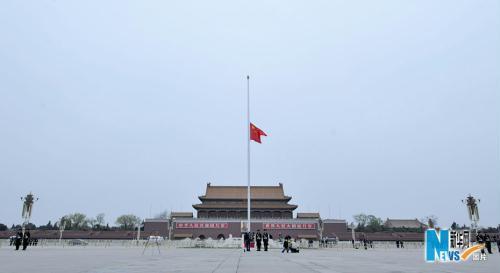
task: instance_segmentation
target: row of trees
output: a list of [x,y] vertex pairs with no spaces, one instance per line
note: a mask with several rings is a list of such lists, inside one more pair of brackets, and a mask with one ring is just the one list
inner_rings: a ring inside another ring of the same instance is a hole
[[[26,228],[33,230],[37,229],[40,230],[52,230],[64,227],[64,230],[111,230],[115,229],[132,230],[137,228],[137,226],[142,224],[141,218],[132,214],[127,214],[119,216],[115,221],[116,226],[112,227],[105,221],[105,214],[101,213],[94,217],[88,217],[82,213],[74,213],[63,216],[58,221],[53,224],[50,220],[47,225],[42,225],[37,227],[31,223],[27,224]],[[8,230],[7,226],[0,223],[0,231]],[[12,225],[11,229],[15,230],[20,228],[20,225]]]
[[[59,223],[59,227],[64,224],[64,229],[69,230],[84,230],[88,229],[97,230],[110,230],[109,224],[105,224],[105,216],[102,212],[95,217],[88,217],[82,213],[74,213],[62,217]],[[136,228],[142,222],[141,218],[135,215],[131,214],[120,215],[115,221],[115,225],[116,223],[120,229],[129,230]]]
[[[384,225],[384,223],[382,219],[373,215],[369,215],[362,213],[353,216],[354,220],[356,224],[355,231],[362,232],[376,232],[388,230]],[[433,215],[429,215],[419,220],[430,227],[434,227],[437,223],[438,218]],[[421,229],[402,228],[398,228],[397,231],[421,231]],[[395,230],[393,227],[391,230]]]
[[[132,214],[127,214],[119,216],[115,221],[116,226],[111,226],[105,220],[105,213],[100,213],[93,217],[89,217],[82,213],[74,213],[63,216],[53,224],[50,220],[46,225],[36,226],[32,223],[27,224],[26,228],[33,230],[52,230],[59,229],[62,224],[65,230],[111,230],[118,229],[129,230],[136,229],[138,225],[143,224],[141,218]],[[162,219],[168,219],[170,215],[169,211],[164,211],[154,216],[157,218]],[[5,224],[0,223],[0,231],[10,230]],[[22,227],[19,225],[12,225],[11,230],[16,230]]]
[[355,230],[359,232],[372,232],[383,231],[384,229],[383,223],[382,219],[377,217],[373,215],[368,215],[361,213],[353,216],[354,220],[356,224]]
[[[384,226],[383,220],[373,215],[369,215],[361,213],[353,216],[353,217],[356,224],[355,231],[362,232],[372,232],[385,231],[390,230]],[[438,223],[438,217],[434,215],[429,215],[418,220],[422,223],[432,228],[437,227]],[[422,228],[391,228],[390,231],[399,231],[403,232],[410,231],[422,231]],[[484,232],[492,232],[490,233],[500,232],[500,225],[497,227],[489,227],[481,229]],[[471,228],[465,225],[460,226],[455,222],[453,222],[450,227],[452,229],[468,229]]]

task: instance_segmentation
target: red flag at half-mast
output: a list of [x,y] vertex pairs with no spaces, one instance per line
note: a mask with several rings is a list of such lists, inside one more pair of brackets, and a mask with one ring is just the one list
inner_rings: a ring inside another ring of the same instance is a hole
[[256,142],[261,143],[261,136],[267,136],[267,134],[263,131],[257,127],[252,123],[250,123],[250,139]]

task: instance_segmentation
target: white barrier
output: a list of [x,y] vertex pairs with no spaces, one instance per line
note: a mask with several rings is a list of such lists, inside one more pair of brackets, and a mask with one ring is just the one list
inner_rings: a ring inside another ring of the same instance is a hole
[[[104,248],[111,247],[118,247],[131,248],[138,247],[143,248],[147,240],[117,240],[93,240],[64,239],[60,241],[57,239],[39,239],[37,246],[29,246],[29,248],[62,247],[62,248],[71,247],[100,247]],[[241,238],[232,238],[217,240],[209,239],[204,240],[196,239],[170,240],[164,240],[159,243],[162,248],[241,248],[242,242]],[[340,241],[333,244],[329,244],[320,246],[318,241],[314,241],[311,247],[307,239],[294,242],[302,249],[311,248],[315,249],[322,248],[327,248],[340,250],[347,249],[354,249],[351,241]],[[388,250],[397,248],[395,241],[373,241],[373,249],[384,249]],[[422,249],[424,246],[424,242],[404,242],[404,248],[400,248],[401,250],[408,249]],[[282,249],[282,242],[273,240],[269,240],[269,249]],[[0,248],[14,248],[10,244],[8,239],[0,239]],[[356,241],[355,246],[361,250],[365,250],[362,242]],[[495,242],[492,242],[492,250],[498,249]],[[372,249],[368,243],[368,250]]]

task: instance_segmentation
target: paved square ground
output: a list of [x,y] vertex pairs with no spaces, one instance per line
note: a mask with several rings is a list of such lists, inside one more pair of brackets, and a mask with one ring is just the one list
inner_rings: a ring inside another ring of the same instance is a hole
[[9,273],[25,272],[36,273],[71,273],[75,272],[96,273],[136,273],[203,272],[285,272],[289,273],[308,272],[351,272],[359,273],[382,272],[394,273],[405,272],[450,272],[457,273],[462,272],[487,273],[500,272],[500,254],[496,251],[484,262],[476,262],[470,261],[457,264],[428,264],[423,261],[423,253],[421,249],[372,249],[368,250],[340,249],[305,249],[297,254],[282,254],[278,249],[273,249],[269,252],[255,252],[245,253],[238,249],[211,249],[161,248],[161,254],[154,248],[149,249],[142,255],[143,248],[139,247],[53,247],[33,247],[24,252],[20,251],[16,252],[12,249],[4,246],[0,250],[0,273]]

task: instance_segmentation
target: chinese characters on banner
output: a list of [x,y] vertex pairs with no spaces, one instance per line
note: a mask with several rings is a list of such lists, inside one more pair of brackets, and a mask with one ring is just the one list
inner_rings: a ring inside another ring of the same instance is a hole
[[[230,224],[221,222],[222,223],[205,223],[187,222],[182,223],[176,223],[175,226],[178,229],[228,229]],[[316,229],[316,224],[312,223],[263,223],[263,229],[270,229],[268,230],[277,229],[297,229],[308,230],[306,229],[312,230]]]
[[225,229],[229,228],[229,224],[227,223],[198,223],[188,222],[186,223],[176,223],[176,228],[180,229],[184,228],[185,229],[197,228],[206,229]]
[[264,223],[263,226],[264,229],[316,229],[316,225],[313,223],[300,224],[284,223]]

